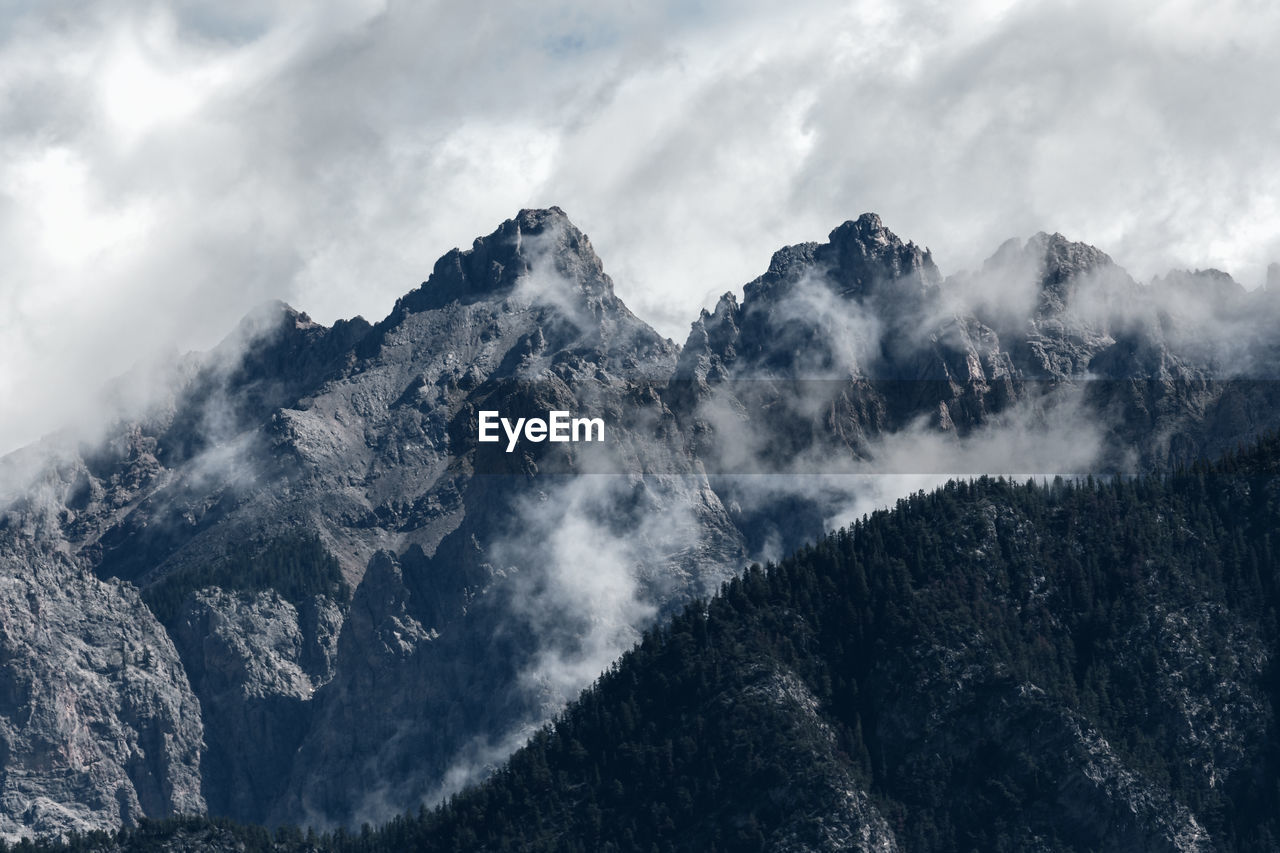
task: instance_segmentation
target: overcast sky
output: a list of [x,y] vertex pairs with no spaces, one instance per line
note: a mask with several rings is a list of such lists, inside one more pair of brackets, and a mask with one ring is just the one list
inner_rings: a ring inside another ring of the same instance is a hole
[[1280,7],[1268,0],[1146,3],[1105,0],[1002,2],[554,2],[198,1],[0,2],[0,453],[73,419],[87,391],[166,348],[208,348],[257,302],[280,297],[325,323],[359,313],[374,321],[426,276],[438,255],[491,230],[522,207],[559,205],[590,235],[621,295],[635,312],[681,343],[697,310],[763,271],[774,248],[823,237],[839,222],[873,210],[905,238],[930,246],[945,273],[976,266],[1005,238],[1055,230],[1102,247],[1142,280],[1171,267],[1220,267],[1254,287],[1280,251]]

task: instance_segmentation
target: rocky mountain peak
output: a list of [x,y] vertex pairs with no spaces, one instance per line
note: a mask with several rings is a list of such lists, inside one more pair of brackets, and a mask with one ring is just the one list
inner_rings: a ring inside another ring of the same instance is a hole
[[395,309],[415,313],[456,302],[465,304],[492,298],[504,298],[514,290],[518,282],[535,273],[544,281],[554,281],[560,291],[589,299],[613,300],[613,286],[589,240],[557,206],[544,209],[526,209],[501,224],[493,233],[475,240],[470,250],[453,249],[437,261],[429,278],[423,285],[400,300]]
[[297,332],[321,327],[312,321],[309,315],[276,298],[259,304],[246,313],[232,332],[218,344],[213,351],[214,355],[233,356],[253,346],[259,346]]
[[874,295],[888,286],[896,296],[905,296],[935,286],[942,280],[929,252],[910,242],[905,243],[884,225],[877,214],[865,213],[856,219],[847,221],[830,232],[827,243],[802,243],[781,249],[773,255],[768,272],[744,287],[744,307],[754,301],[774,302],[788,295],[796,283],[806,278],[815,278],[827,281],[833,290],[843,297],[858,299]]
[[1105,267],[1115,267],[1113,260],[1105,253],[1089,244],[1069,240],[1060,233],[1037,232],[1023,243],[1016,239],[1006,240],[984,264],[984,271],[1007,269],[1017,266],[1025,266],[1039,278],[1044,286],[1053,287],[1077,277]]
[[1091,245],[1070,240],[1059,233],[1038,232],[1023,242],[1013,239],[1005,241],[984,264],[984,275],[993,275],[1015,282],[1033,283],[1039,292],[1035,318],[1042,320],[1063,315],[1081,281],[1092,278],[1105,279],[1103,291],[1112,291],[1134,286],[1131,278],[1105,253]]
[[911,242],[904,242],[884,225],[875,213],[865,213],[856,220],[846,222],[829,233],[829,242],[834,258],[834,277],[841,283],[843,293],[858,295],[877,285],[890,282],[901,283],[909,282],[921,285],[936,285],[941,278],[930,253]]
[[316,325],[306,313],[298,310],[282,300],[274,299],[263,302],[247,314],[241,323],[255,323],[288,326],[303,328]]
[[1246,290],[1227,273],[1220,270],[1210,268],[1201,270],[1175,270],[1153,282],[1154,286],[1185,296],[1221,302],[1233,302],[1245,296]]
[[1060,233],[1048,234],[1039,231],[1027,241],[1026,250],[1042,262],[1042,281],[1047,285],[1056,285],[1103,267],[1114,266],[1113,260],[1105,253],[1089,244],[1069,240]]
[[882,220],[877,214],[868,212],[863,214],[854,220],[847,220],[829,233],[828,240],[834,246],[846,250],[852,247],[863,252],[882,251],[891,247],[902,247],[902,242],[894,233],[884,226]]

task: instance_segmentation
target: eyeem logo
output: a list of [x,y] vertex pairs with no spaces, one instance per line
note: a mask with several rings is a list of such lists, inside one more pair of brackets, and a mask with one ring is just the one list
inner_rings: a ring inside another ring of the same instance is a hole
[[604,441],[604,421],[600,418],[571,418],[568,411],[550,411],[546,420],[539,418],[520,418],[513,422],[500,416],[498,411],[479,411],[479,421],[478,442],[491,443],[502,441],[498,431],[500,425],[507,438],[506,452],[513,452],[521,438],[537,443],[546,440],[554,442]]

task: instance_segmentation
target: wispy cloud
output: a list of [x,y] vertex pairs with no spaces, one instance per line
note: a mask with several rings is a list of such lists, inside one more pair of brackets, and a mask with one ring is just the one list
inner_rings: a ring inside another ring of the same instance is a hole
[[1280,252],[1280,170],[1274,145],[1280,12],[1241,0],[1215,5],[1211,15],[1184,3],[1123,4],[1034,0],[944,6],[923,2],[653,4],[621,7],[513,0],[483,9],[346,0],[312,4],[64,2],[15,9],[0,29],[0,248],[7,262],[0,288],[0,449],[10,449],[72,419],[94,416],[79,401],[84,393],[165,345],[207,348],[254,303],[283,297],[325,322],[359,313],[378,318],[450,247],[468,243],[520,207],[559,204],[591,235],[633,310],[679,340],[697,308],[754,276],[777,246],[810,237],[863,210],[878,210],[901,233],[931,246],[945,271],[973,268],[1004,238],[1044,229],[1102,245],[1142,282],[1170,267],[1220,267],[1253,286]]

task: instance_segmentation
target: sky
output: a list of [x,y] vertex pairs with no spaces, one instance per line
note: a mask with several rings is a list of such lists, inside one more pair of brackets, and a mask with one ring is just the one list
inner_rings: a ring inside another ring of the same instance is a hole
[[1264,0],[1207,3],[1088,0],[699,2],[381,2],[0,0],[0,454],[64,425],[93,419],[92,392],[137,364],[215,345],[255,305],[279,297],[324,323],[358,314],[375,321],[428,275],[436,257],[491,231],[522,208],[559,205],[590,237],[629,307],[679,343],[699,310],[763,272],[773,251],[784,244],[821,239],[843,220],[874,210],[897,234],[931,248],[944,274],[974,268],[1007,238],[1054,230],[1103,248],[1142,281],[1174,267],[1223,269],[1253,288],[1280,249],[1280,5]]

